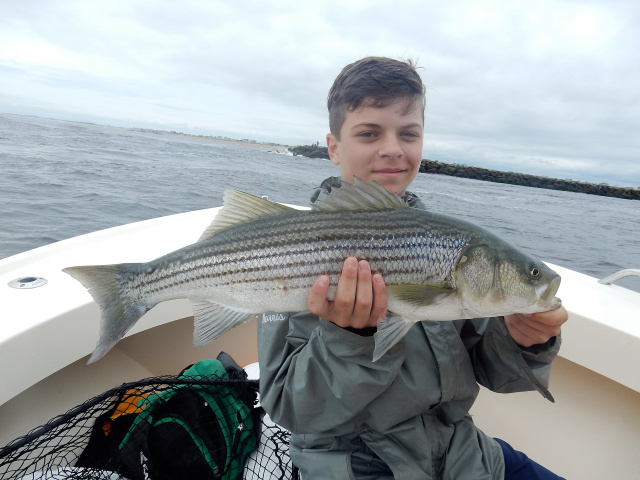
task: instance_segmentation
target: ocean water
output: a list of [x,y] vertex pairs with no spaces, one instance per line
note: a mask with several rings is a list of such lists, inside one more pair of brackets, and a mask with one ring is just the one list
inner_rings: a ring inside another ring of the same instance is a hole
[[[337,174],[337,167],[327,160],[279,155],[264,147],[220,142],[183,136],[167,135],[82,123],[0,114],[0,259],[37,247],[92,231],[155,217],[221,205],[224,189],[234,188],[258,195],[267,195],[271,200],[306,205],[311,192],[325,177]],[[493,230],[511,242],[550,262],[600,278],[624,268],[640,268],[640,202],[426,174],[419,174],[411,188],[434,211],[460,217]],[[617,284],[640,292],[640,277],[621,279]]]

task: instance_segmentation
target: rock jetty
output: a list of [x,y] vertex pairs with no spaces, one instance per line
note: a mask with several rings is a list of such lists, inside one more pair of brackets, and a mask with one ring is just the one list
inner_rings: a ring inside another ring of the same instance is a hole
[[[492,182],[540,188],[574,192],[636,200],[640,200],[640,188],[632,188],[612,186],[604,183],[596,184],[565,179],[559,179],[542,176],[502,171],[456,164],[447,163],[423,158],[419,172],[452,176]],[[312,158],[322,158],[329,159],[327,148],[315,144],[313,145],[289,147],[290,151],[297,155],[301,155]]]

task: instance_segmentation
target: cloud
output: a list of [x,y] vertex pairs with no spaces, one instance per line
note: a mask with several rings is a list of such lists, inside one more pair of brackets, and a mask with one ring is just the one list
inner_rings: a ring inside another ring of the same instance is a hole
[[425,146],[425,157],[491,167],[638,186],[640,181],[636,158],[640,146],[637,101],[640,95],[640,6],[635,2],[614,2],[543,0],[538,2],[476,1],[317,1],[233,2],[190,0],[179,3],[119,0],[84,2],[77,0],[39,1],[3,2],[0,25],[0,112],[42,115],[120,125],[149,127],[295,144],[322,141],[327,130],[326,91],[343,66],[368,54],[417,59],[428,91]]

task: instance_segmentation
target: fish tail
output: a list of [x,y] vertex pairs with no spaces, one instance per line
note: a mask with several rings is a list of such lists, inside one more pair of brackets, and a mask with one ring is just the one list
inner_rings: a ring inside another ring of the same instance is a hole
[[119,264],[115,265],[83,266],[66,268],[62,270],[85,286],[101,310],[100,332],[98,342],[92,354],[87,363],[91,364],[104,356],[151,307],[141,304],[129,296],[123,286],[123,280],[131,276],[139,264]]

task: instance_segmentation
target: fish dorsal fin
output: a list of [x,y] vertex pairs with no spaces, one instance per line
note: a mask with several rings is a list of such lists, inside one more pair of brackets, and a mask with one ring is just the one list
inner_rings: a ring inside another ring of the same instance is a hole
[[323,190],[313,204],[312,211],[319,212],[333,212],[350,210],[354,211],[377,210],[385,210],[401,208],[407,208],[408,206],[398,194],[392,195],[375,181],[369,184],[354,176],[355,183],[352,185],[343,181],[340,188],[333,187],[330,192]]
[[243,192],[236,190],[226,190],[223,197],[224,204],[213,221],[197,241],[201,241],[212,237],[216,234],[231,227],[259,219],[279,216],[296,210],[292,208]]

